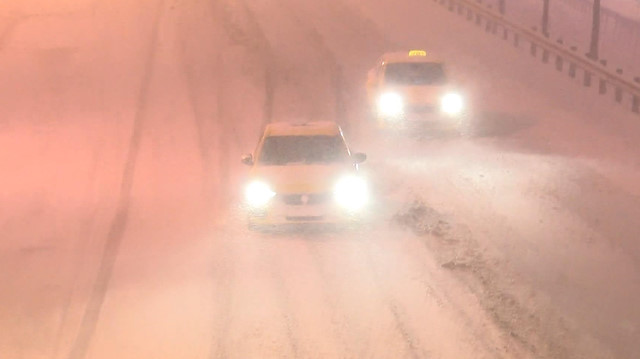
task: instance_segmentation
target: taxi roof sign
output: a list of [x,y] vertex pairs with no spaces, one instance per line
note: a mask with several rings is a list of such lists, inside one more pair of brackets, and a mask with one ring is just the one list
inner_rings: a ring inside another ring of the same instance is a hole
[[409,56],[419,56],[423,57],[427,55],[426,51],[422,50],[410,50],[409,52]]

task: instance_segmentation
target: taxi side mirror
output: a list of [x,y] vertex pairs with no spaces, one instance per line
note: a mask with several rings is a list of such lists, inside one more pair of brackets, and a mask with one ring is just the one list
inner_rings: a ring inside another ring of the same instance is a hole
[[246,165],[252,165],[254,164],[254,160],[252,154],[243,154],[241,158],[241,162]]
[[353,153],[352,156],[351,156],[354,162],[354,163],[359,164],[365,161],[366,161],[367,157],[366,154],[357,152],[359,153]]

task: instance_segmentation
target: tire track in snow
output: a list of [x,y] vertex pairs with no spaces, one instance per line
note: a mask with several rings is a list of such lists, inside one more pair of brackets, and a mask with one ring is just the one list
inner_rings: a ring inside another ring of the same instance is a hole
[[333,62],[340,67],[340,71],[334,92],[339,96],[337,100],[337,119],[350,138],[354,139],[353,134],[365,131],[362,127],[368,125],[369,107],[369,101],[365,93],[365,74],[382,53],[399,47],[399,45],[382,32],[374,22],[359,8],[360,4],[356,5],[340,0],[329,0],[320,2],[306,3],[302,6],[297,2],[293,1],[289,7],[295,8],[297,18],[301,26],[312,27],[322,41],[323,46],[331,56]]
[[131,196],[142,135],[149,97],[151,80],[153,76],[159,33],[159,27],[164,7],[164,0],[158,0],[156,4],[148,50],[145,61],[144,71],[138,96],[136,113],[133,122],[133,127],[130,139],[121,182],[118,203],[115,215],[110,225],[96,278],[75,340],[72,345],[68,359],[81,359],[86,357],[88,351],[99,320],[100,314],[113,272],[114,265],[117,258],[122,240],[126,232],[131,200]]
[[344,314],[340,314],[338,302],[335,297],[337,291],[331,288],[327,268],[318,245],[315,241],[308,241],[308,249],[313,260],[313,264],[322,280],[321,284],[324,300],[328,307],[330,312],[331,323],[333,324],[334,334],[336,341],[344,348],[343,357],[355,358],[353,345],[351,343],[355,342],[354,337],[349,334],[348,328],[349,320]]
[[278,250],[280,247],[271,246],[270,250],[269,250],[267,262],[270,263],[269,267],[271,270],[271,278],[275,288],[276,295],[280,305],[280,310],[285,327],[285,333],[290,345],[294,358],[299,358],[301,353],[299,337],[295,334],[300,332],[300,327],[291,308],[292,308],[290,294],[289,296],[282,272],[281,264],[277,259],[272,250]]
[[[359,302],[354,304],[353,297],[359,297],[364,296],[369,304],[375,301],[384,308],[387,303],[378,296],[370,296],[365,293],[369,289],[366,278],[373,279],[368,283],[373,286],[373,291],[379,292],[379,287],[369,268],[369,262],[362,253],[361,244],[357,243],[362,239],[360,234],[356,233],[353,237],[344,242],[342,236],[335,238],[327,238],[328,242],[335,240],[340,241],[339,248],[320,245],[325,241],[317,241],[315,237],[310,244],[310,249],[315,266],[323,279],[322,287],[327,295],[326,300],[332,312],[332,322],[337,330],[336,335],[345,349],[348,357],[352,358],[369,357],[371,352],[376,350],[376,344],[371,332],[371,327],[365,326],[361,328],[357,327],[364,324],[369,317],[367,310],[361,312],[362,306]],[[331,278],[330,268],[340,268],[335,279]],[[341,235],[349,235],[353,232],[340,232]],[[342,271],[349,273],[350,277],[344,275]],[[340,252],[340,256],[336,256],[335,250]],[[354,317],[365,321],[354,321]],[[367,270],[362,270],[359,266],[364,266]],[[348,310],[355,310],[355,312],[344,312]],[[358,278],[354,283],[352,277]],[[349,308],[350,304],[356,308]],[[336,260],[341,262],[336,264]],[[344,254],[345,258],[341,258]]]
[[263,68],[264,99],[263,108],[263,116],[262,123],[265,124],[271,122],[273,114],[273,105],[277,83],[274,73],[278,71],[272,47],[255,15],[249,8],[244,0],[233,1],[237,5],[234,12],[233,6],[227,1],[222,0],[214,4],[214,8],[217,4],[221,13],[220,21],[231,43],[244,47],[249,55],[261,60],[261,64]]
[[184,38],[182,44],[182,48],[181,59],[183,68],[187,81],[187,98],[190,104],[191,109],[193,112],[194,122],[196,127],[198,148],[200,154],[200,158],[206,171],[207,166],[210,162],[210,145],[208,139],[205,120],[206,120],[205,116],[199,112],[200,107],[201,107],[195,90],[196,86],[197,77],[187,59]]
[[[491,358],[500,359],[505,357],[495,349],[495,346],[491,345],[490,339],[486,335],[484,327],[479,326],[464,309],[464,307],[460,306],[454,298],[445,291],[438,291],[423,279],[422,278],[420,282],[424,289],[425,293],[436,300],[440,306],[448,305],[459,319],[463,322],[465,328],[472,328],[475,337],[491,356]],[[425,265],[421,268],[426,275],[432,278],[435,278],[436,274]],[[423,258],[417,258],[415,263],[422,263]],[[415,255],[413,257],[419,257],[419,254],[415,252],[408,252]]]
[[342,66],[333,52],[326,43],[321,33],[308,21],[303,21],[300,11],[296,10],[295,5],[289,4],[289,6],[281,6],[280,9],[286,9],[299,28],[303,30],[313,47],[319,51],[315,54],[320,54],[321,63],[328,68],[331,75],[330,85],[334,94],[334,106],[335,120],[340,124],[345,124],[347,111],[343,93],[345,85],[345,80]]
[[279,246],[277,242],[271,241],[275,238],[267,238],[261,235],[253,238],[259,242],[261,256],[268,267],[269,278],[274,297],[276,301],[276,312],[279,314],[288,346],[294,358],[301,358],[301,353],[300,340],[296,333],[300,333],[300,326],[292,310],[292,300],[288,293],[279,256],[283,247]]
[[[268,89],[267,93],[269,101],[268,113],[270,117],[277,115],[284,120],[295,118],[313,119],[325,114],[327,106],[318,101],[329,99],[326,89],[334,96],[333,103],[331,107],[334,111],[344,113],[341,98],[334,95],[342,92],[335,89],[341,87],[342,75],[337,71],[338,67],[334,57],[330,56],[333,60],[327,61],[328,48],[324,46],[323,41],[319,33],[309,30],[309,23],[302,21],[290,5],[281,3],[269,6],[261,3],[248,3],[242,2],[251,21],[259,31],[261,40],[270,44],[270,58],[271,70],[267,79]],[[285,33],[290,37],[282,37],[282,30],[286,27],[294,30]],[[330,84],[328,89],[323,82],[328,79],[324,74],[328,74]],[[274,112],[277,105],[280,110],[276,115]],[[277,95],[288,96],[279,99]],[[312,71],[310,66],[315,66]]]
[[[298,1],[281,8],[286,8],[295,20],[299,28],[304,29],[315,48],[319,50],[320,57],[332,73],[332,90],[335,95],[335,112],[337,122],[348,132],[350,127],[356,127],[357,123],[351,123],[352,117],[359,117],[360,108],[363,104],[357,95],[352,95],[363,89],[359,82],[355,84],[347,79],[344,65],[337,55],[335,47],[339,44],[332,44],[327,41],[327,37],[320,28],[322,20],[314,24],[314,11],[321,11],[317,9],[310,10],[300,6]],[[332,2],[319,2],[316,6],[324,6],[323,11],[328,13],[340,21],[339,25],[348,29],[347,33],[362,35],[361,30],[366,34],[378,35],[375,40],[384,42],[383,48],[396,47],[397,45],[389,41],[386,37],[380,36],[380,31],[371,23],[358,14],[345,3],[336,4]],[[359,44],[362,39],[353,37],[353,42]],[[378,55],[370,60],[373,62]],[[356,113],[350,116],[349,112]],[[310,18],[309,22],[304,20]]]
[[[337,303],[334,298],[335,292],[330,290],[327,272],[316,243],[325,240],[327,233],[287,231],[285,241],[287,252],[293,250],[297,251],[294,259],[288,259],[290,254],[279,251],[277,260],[271,263],[277,263],[278,278],[282,285],[283,294],[286,298],[287,308],[291,309],[292,328],[302,330],[308,329],[309,319],[318,320],[310,331],[320,335],[313,336],[309,331],[299,332],[299,356],[308,357],[308,344],[322,347],[326,351],[318,355],[334,356],[338,353],[342,358],[355,358],[353,346],[349,344],[353,342],[346,331],[349,322],[344,315],[340,315]],[[294,315],[300,310],[304,311],[298,318]],[[308,314],[309,306],[312,306],[313,315]],[[304,288],[305,284],[312,288]],[[285,262],[288,267],[283,267]],[[302,273],[298,275],[294,273]]]
[[[221,1],[206,2],[205,7],[185,19],[184,27],[194,26],[193,19],[199,19],[200,28],[184,31],[181,47],[182,66],[187,79],[188,96],[195,120],[198,147],[202,163],[205,178],[203,191],[210,202],[216,201],[220,210],[228,205],[228,195],[231,182],[230,164],[228,160],[233,145],[240,147],[243,141],[232,117],[238,113],[229,102],[228,86],[237,83],[242,83],[244,79],[237,79],[228,75],[235,72],[237,66],[258,63],[262,68],[262,78],[256,79],[264,84],[263,122],[270,121],[273,95],[271,50],[269,44],[243,2]],[[197,38],[195,43],[189,36],[194,32],[202,32],[203,27],[212,35],[203,37],[213,42],[204,42]],[[242,52],[242,63],[235,62],[233,56]],[[213,94],[213,98],[203,98],[198,92],[203,92]],[[200,59],[202,51],[207,54],[208,59]],[[198,69],[207,73],[198,74]]]
[[[464,333],[473,333],[473,343],[477,342],[484,349],[484,353],[493,359],[504,358],[483,331],[484,327],[483,323],[479,323],[469,316],[460,305],[460,300],[454,300],[449,292],[442,289],[434,288],[427,280],[447,283],[447,279],[442,279],[442,274],[438,275],[432,272],[427,263],[433,262],[433,258],[425,258],[429,253],[419,251],[425,249],[423,244],[419,242],[419,237],[411,240],[417,241],[417,245],[409,247],[403,245],[396,249],[390,247],[390,242],[385,245],[376,240],[367,239],[367,242],[359,242],[364,258],[373,276],[377,289],[387,308],[393,316],[396,328],[404,340],[408,350],[413,358],[429,358],[433,356],[428,349],[429,342],[425,343],[419,338],[421,326],[415,327],[415,320],[411,320],[414,316],[406,310],[421,310],[416,306],[411,306],[404,302],[401,293],[394,291],[392,287],[385,285],[385,281],[394,279],[381,276],[381,271],[385,272],[378,263],[393,263],[401,261],[409,263],[412,270],[417,269],[419,279],[410,273],[401,273],[407,278],[411,278],[411,282],[419,282],[411,288],[420,289],[420,297],[413,298],[427,302],[432,301],[440,309],[445,319],[451,312],[457,320],[454,328],[462,329]],[[401,253],[401,258],[384,258],[392,252]],[[404,241],[394,241],[394,243],[409,243]],[[387,272],[393,272],[393,266]],[[426,325],[422,321],[419,325]],[[527,356],[517,356],[523,358]],[[439,315],[438,320],[442,319]],[[458,320],[462,320],[461,324]]]
[[[484,349],[495,359],[504,358],[503,354],[498,352],[486,333],[486,328],[483,323],[479,323],[472,318],[459,299],[453,298],[451,293],[439,288],[435,288],[426,280],[442,278],[443,274],[438,274],[426,264],[435,260],[431,251],[419,237],[411,234],[407,234],[410,240],[417,243],[416,248],[419,250],[408,250],[403,252],[411,258],[410,262],[419,264],[421,276],[419,282],[426,296],[434,300],[439,307],[447,306],[463,323],[463,327],[469,329],[474,335],[474,339],[478,340]],[[372,245],[379,247],[378,251],[385,251],[389,249],[383,248],[377,244]],[[518,357],[523,358],[522,353],[518,353]],[[444,283],[449,280],[443,280]]]
[[[228,240],[228,236],[224,234],[222,242],[222,248],[215,253],[224,256],[222,263],[216,261],[212,261],[212,279],[213,284],[212,289],[214,297],[218,300],[218,305],[217,310],[214,310],[214,324],[216,321],[220,324],[212,326],[212,335],[208,358],[211,359],[223,359],[229,356],[226,345],[230,339],[228,338],[233,318],[231,309],[234,299],[235,277],[236,269],[234,263],[228,258],[236,258],[238,253]],[[216,270],[220,270],[222,266],[227,270],[216,276]],[[215,254],[212,254],[211,258],[215,258]],[[225,268],[226,264],[229,268]]]
[[380,295],[379,296],[392,315],[395,328],[403,339],[407,352],[411,358],[429,358],[429,355],[423,351],[423,347],[417,338],[412,332],[406,323],[407,319],[405,314],[384,287],[382,280],[372,254],[370,247],[361,242],[357,242],[364,256],[364,259],[370,269],[374,283]]
[[[202,191],[206,203],[210,203],[215,206],[217,197],[214,188],[212,151],[214,143],[212,135],[216,132],[212,122],[207,115],[210,109],[206,108],[207,102],[199,100],[198,90],[203,79],[196,72],[194,63],[197,59],[191,55],[192,50],[189,46],[188,42],[192,34],[184,24],[180,32],[179,56],[180,64],[186,80],[186,95],[193,117],[196,133],[196,141],[203,172]],[[215,35],[215,14],[209,14],[211,21],[209,22],[211,33]],[[188,16],[185,21],[188,24],[192,24],[195,20]],[[207,25],[200,22],[199,25]],[[220,133],[225,131],[216,131]]]

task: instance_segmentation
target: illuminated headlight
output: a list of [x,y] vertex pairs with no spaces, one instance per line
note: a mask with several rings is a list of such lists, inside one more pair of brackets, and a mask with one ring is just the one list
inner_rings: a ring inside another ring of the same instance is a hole
[[276,193],[270,188],[268,184],[260,181],[254,181],[247,186],[245,190],[245,196],[248,204],[253,207],[260,207],[264,206],[274,197]]
[[395,93],[383,93],[378,99],[378,113],[383,116],[391,117],[395,117],[401,115],[403,111],[403,99],[399,94]]
[[368,192],[367,183],[361,178],[353,175],[344,177],[337,182],[334,189],[334,196],[337,203],[344,208],[353,211],[361,209],[368,201]]
[[462,96],[456,93],[447,93],[441,100],[441,111],[448,115],[459,115],[462,111],[464,106],[464,102]]

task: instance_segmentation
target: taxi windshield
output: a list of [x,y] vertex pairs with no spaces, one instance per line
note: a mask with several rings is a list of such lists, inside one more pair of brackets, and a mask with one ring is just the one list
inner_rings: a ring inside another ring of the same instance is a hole
[[406,85],[439,85],[445,83],[445,74],[443,64],[434,62],[418,62],[416,63],[409,62],[405,63],[390,63],[385,66],[385,81],[387,84]]
[[307,164],[344,162],[348,157],[348,150],[341,136],[310,136],[306,136],[270,136],[265,139],[258,161],[260,164],[267,165]]

